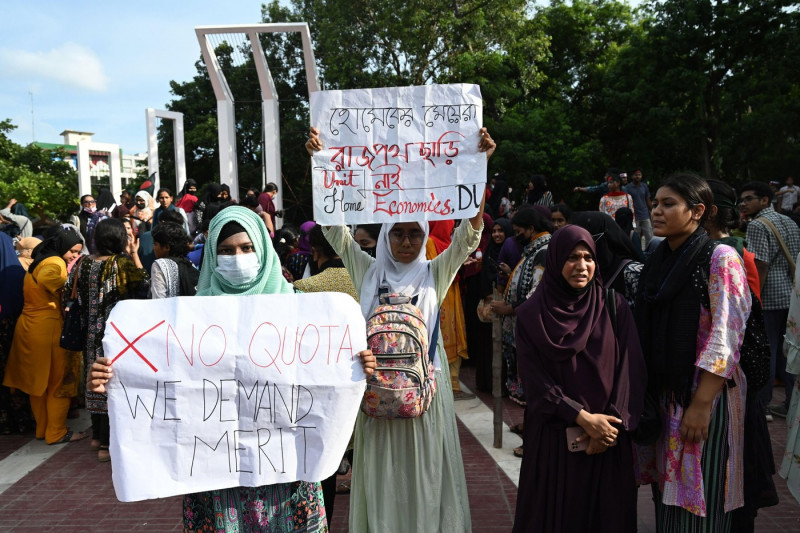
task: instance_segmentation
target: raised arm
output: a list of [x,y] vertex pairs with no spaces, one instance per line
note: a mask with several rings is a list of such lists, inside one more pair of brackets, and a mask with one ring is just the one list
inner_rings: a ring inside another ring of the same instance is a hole
[[[496,143],[491,137],[486,127],[482,127],[480,131],[479,151],[486,153],[487,161],[493,154],[496,148]],[[485,207],[485,187],[484,191],[479,210],[476,215],[469,219],[473,229],[478,230],[482,228],[482,220]]]

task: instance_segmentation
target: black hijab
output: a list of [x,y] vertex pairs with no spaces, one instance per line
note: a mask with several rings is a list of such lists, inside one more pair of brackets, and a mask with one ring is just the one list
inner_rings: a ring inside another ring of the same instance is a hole
[[[499,244],[495,243],[490,232],[489,241],[486,247],[485,255],[496,261],[497,260],[501,249],[505,239]],[[494,220],[491,228],[492,230],[494,225],[499,225],[503,230],[506,239],[514,235],[511,221],[506,218],[502,218]]]
[[497,179],[489,201],[492,211],[491,215],[495,221],[499,218],[499,211],[502,199],[508,195],[508,185],[503,179]]
[[[580,212],[573,215],[570,223],[585,228],[593,237],[597,251],[596,259],[604,280],[609,280],[618,269],[622,261],[627,260],[640,261],[641,258],[632,241],[610,215],[596,211],[592,212]],[[622,278],[618,278],[614,282],[615,287],[621,287],[615,283]]]
[[670,248],[667,240],[662,241],[643,268],[639,282],[639,293],[636,301],[635,314],[649,376],[648,389],[656,398],[664,391],[684,407],[690,403],[697,353],[697,337],[700,317],[701,299],[699,292],[692,285],[693,274],[700,266],[709,246],[714,244],[703,228],[699,227],[681,246],[674,250]]
[[96,204],[97,210],[105,210],[109,211],[117,204],[111,192],[108,188],[102,187],[104,188],[100,188],[99,193],[96,199]]
[[207,206],[212,203],[219,202],[218,195],[223,189],[221,185],[217,183],[213,182],[207,185],[203,195],[202,202]]
[[195,180],[193,179],[187,179],[184,184],[184,185],[179,194],[178,199],[179,199],[186,195],[187,194],[190,187],[195,187],[195,189],[197,188],[197,184]]
[[534,204],[539,201],[548,190],[545,177],[542,175],[535,175],[530,179],[533,186],[532,190],[528,194],[527,199],[527,203]]
[[[498,270],[498,259],[500,251],[506,239],[513,237],[512,223],[507,217],[494,220],[490,228],[489,240],[484,253],[483,265],[481,272],[481,292],[480,296],[483,298],[492,294]],[[499,244],[495,243],[491,235],[491,231],[494,225],[499,225],[502,229],[505,235],[505,239]]]
[[38,265],[45,259],[55,256],[61,257],[77,244],[83,244],[82,236],[71,226],[63,225],[56,228],[54,233],[34,248],[31,254],[33,261],[29,267],[28,272],[33,273]]

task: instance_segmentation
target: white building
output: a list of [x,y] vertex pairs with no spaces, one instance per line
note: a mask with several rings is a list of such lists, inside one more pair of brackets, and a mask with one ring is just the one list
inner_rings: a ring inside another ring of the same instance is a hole
[[[35,142],[35,146],[45,149],[63,149],[67,154],[66,160],[77,172],[78,168],[77,162],[78,154],[77,142],[87,141],[91,142],[94,133],[71,130],[65,130],[60,134],[63,138],[63,144]],[[96,191],[99,186],[109,186],[110,169],[109,164],[109,153],[89,150],[90,161],[89,165],[92,189]],[[137,174],[141,171],[147,172],[147,153],[131,154],[123,154],[120,149],[121,163],[122,167],[121,172],[122,187],[126,188],[137,178]]]

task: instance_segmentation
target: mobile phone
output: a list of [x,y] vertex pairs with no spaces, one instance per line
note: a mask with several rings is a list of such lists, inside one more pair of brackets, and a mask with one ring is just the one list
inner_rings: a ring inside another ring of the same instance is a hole
[[571,452],[576,452],[585,451],[588,447],[589,439],[578,442],[575,440],[586,432],[580,426],[566,427],[566,435],[568,450]]

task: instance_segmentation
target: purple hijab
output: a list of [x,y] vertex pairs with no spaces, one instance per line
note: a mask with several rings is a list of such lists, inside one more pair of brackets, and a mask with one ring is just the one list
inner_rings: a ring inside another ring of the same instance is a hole
[[587,349],[595,331],[607,334],[594,335],[597,351],[604,351],[609,348],[613,349],[614,339],[611,334],[611,322],[604,308],[603,288],[599,268],[595,269],[594,278],[584,290],[579,292],[570,287],[562,275],[562,270],[569,256],[577,245],[582,243],[588,247],[592,254],[596,257],[595,243],[587,230],[573,225],[567,225],[553,235],[548,248],[544,273],[539,287],[531,298],[532,302],[525,310],[531,313],[531,321],[526,321],[527,329],[542,345],[544,355],[557,361],[570,358]]
[[296,253],[307,255],[311,256],[311,249],[309,236],[312,229],[316,226],[316,222],[312,221],[307,221],[300,226],[300,233],[298,249]]
[[548,247],[544,275],[532,297],[518,307],[516,336],[519,367],[532,412],[541,415],[555,415],[571,425],[581,408],[593,413],[611,414],[621,418],[626,429],[632,429],[637,425],[643,404],[646,371],[632,314],[621,295],[616,295],[617,325],[615,332],[608,313],[599,268],[595,269],[594,280],[581,291],[572,288],[562,276],[563,267],[576,245],[583,243],[596,255],[594,242],[589,232],[579,226],[567,225],[554,233]]

